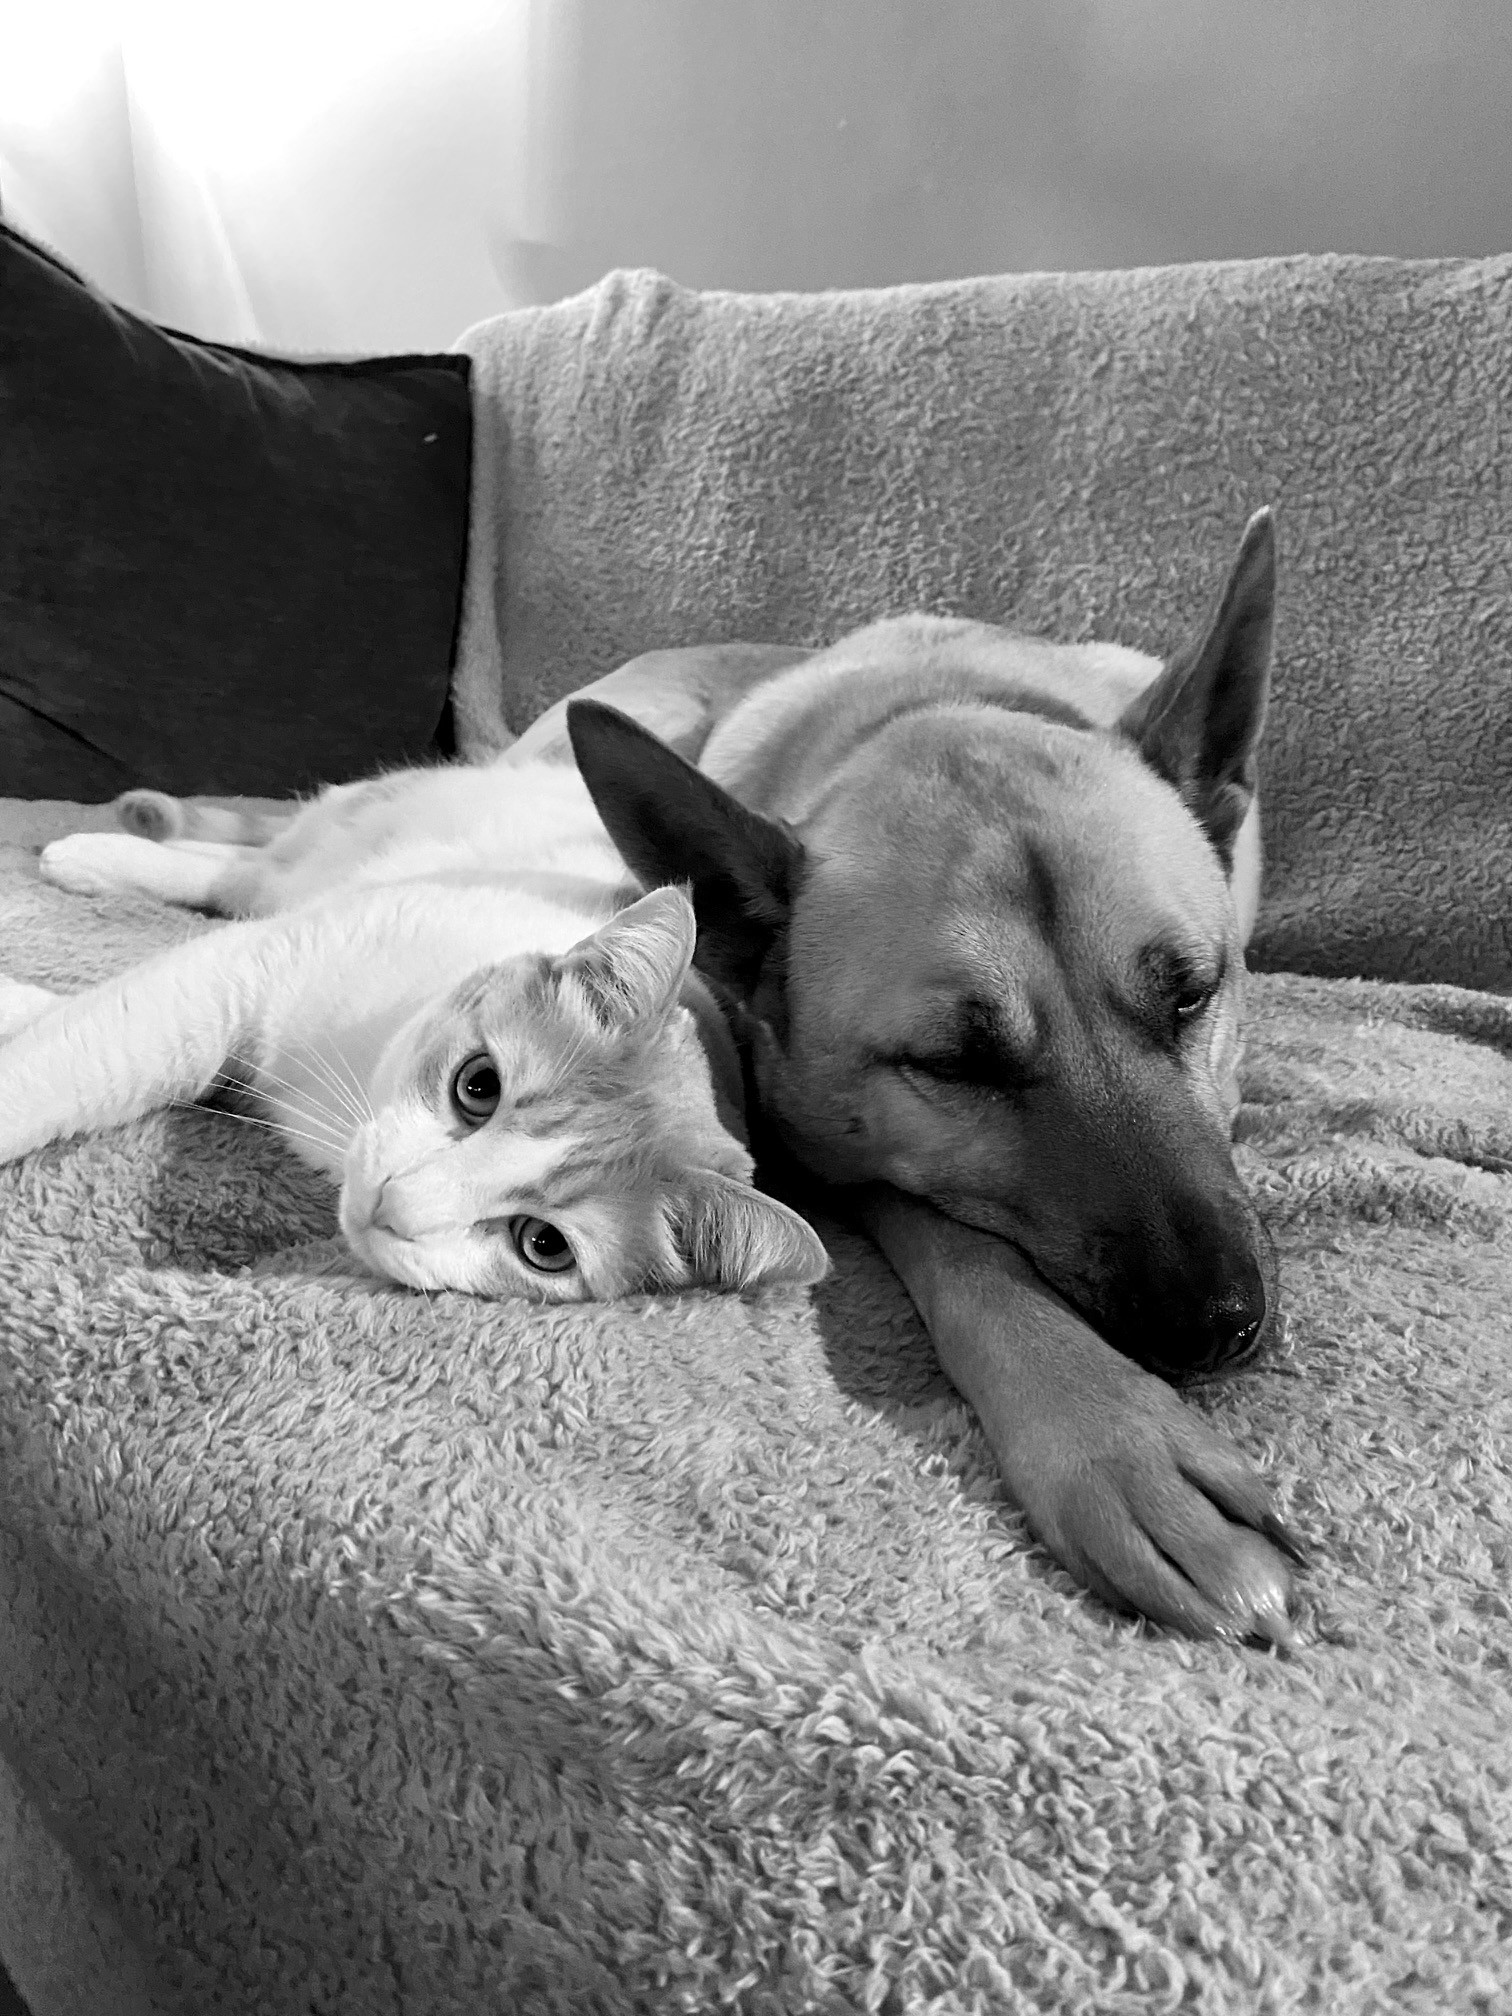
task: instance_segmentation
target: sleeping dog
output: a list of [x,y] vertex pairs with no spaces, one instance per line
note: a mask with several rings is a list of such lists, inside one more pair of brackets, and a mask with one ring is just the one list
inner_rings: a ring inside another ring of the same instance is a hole
[[1190,1631],[1287,1639],[1288,1556],[1302,1558],[1249,1464],[1178,1400],[1166,1380],[1244,1362],[1272,1331],[1278,1306],[1272,1249],[1230,1159],[1245,943],[1257,912],[1260,864],[1255,764],[1268,690],[1275,566],[1270,514],[1252,519],[1211,622],[1166,663],[1115,645],[1058,645],[978,623],[909,616],[876,624],[819,653],[730,645],[650,654],[550,710],[510,754],[573,753],[606,826],[642,883],[690,883],[699,925],[697,964],[731,1003],[747,1042],[762,1117],[787,1155],[846,1202],[882,1245],[923,1314],[946,1372],[975,1408],[1030,1525],[1067,1567],[1107,1599]]

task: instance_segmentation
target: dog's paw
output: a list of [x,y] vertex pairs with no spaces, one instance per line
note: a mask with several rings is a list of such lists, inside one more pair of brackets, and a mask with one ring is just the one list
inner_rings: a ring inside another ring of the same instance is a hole
[[30,1024],[51,1008],[60,997],[47,990],[0,975],[0,1043]]
[[135,850],[144,844],[141,840],[108,833],[79,833],[52,842],[42,849],[39,866],[43,879],[73,894],[93,896],[137,888],[139,879],[131,872]]
[[1294,1640],[1290,1616],[1293,1565],[1305,1565],[1305,1551],[1279,1518],[1265,1482],[1237,1448],[1212,1429],[1164,1383],[1132,1368],[1117,1409],[1079,1417],[1079,1446],[1063,1465],[1043,1445],[1016,1482],[1035,1532],[1070,1571],[1113,1607],[1134,1611],[1190,1635],[1258,1640],[1286,1648]]
[[149,789],[134,789],[121,794],[112,804],[119,825],[126,833],[155,842],[165,842],[182,836],[186,832],[188,821],[182,801],[172,795]]

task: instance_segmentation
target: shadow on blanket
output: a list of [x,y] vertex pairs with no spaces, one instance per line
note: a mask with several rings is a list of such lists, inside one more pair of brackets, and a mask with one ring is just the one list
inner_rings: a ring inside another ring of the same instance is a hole
[[[1507,1683],[1512,1660],[1512,1006],[1462,991],[1270,977],[1254,982],[1239,1162],[1281,1245],[1289,1323],[1276,1357],[1191,1401],[1269,1466],[1285,1510],[1320,1544],[1293,1659],[1163,1638],[1107,1615],[1030,1544],[971,1417],[944,1383],[899,1286],[862,1242],[837,1234],[835,1278],[816,1296],[692,1297],[543,1312],[390,1290],[349,1273],[318,1186],[268,1136],[217,1115],[167,1115],[0,1171],[1,1738],[6,1757],[151,1979],[150,2008],[207,2008],[235,1982],[247,2007],[362,2011],[784,2009],[1031,2008],[1495,2008],[1512,1990]],[[0,960],[20,977],[76,985],[201,924],[151,907],[90,903],[44,888],[22,849],[0,856]]]

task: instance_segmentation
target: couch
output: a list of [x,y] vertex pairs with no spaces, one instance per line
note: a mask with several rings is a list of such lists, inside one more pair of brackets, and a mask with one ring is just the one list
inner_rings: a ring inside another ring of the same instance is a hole
[[[836,1270],[820,1289],[535,1311],[388,1291],[347,1268],[323,1189],[266,1135],[193,1111],[50,1149],[0,1173],[0,1947],[37,2016],[69,2011],[463,2012],[1500,2010],[1512,2004],[1512,927],[1512,509],[1504,415],[1512,406],[1512,263],[1301,259],[1118,274],[1022,276],[841,296],[700,296],[642,272],[469,331],[437,381],[468,388],[471,475],[406,495],[430,542],[428,616],[413,634],[347,600],[328,691],[294,621],[344,596],[364,516],[311,504],[308,535],[208,613],[153,585],[153,567],[214,565],[151,545],[32,603],[20,574],[0,597],[0,693],[26,716],[31,765],[0,810],[0,962],[20,978],[76,986],[206,922],[140,902],[73,899],[38,881],[35,848],[98,810],[130,763],[172,788],[277,793],[381,761],[499,747],[553,699],[642,649],[722,637],[817,643],[873,615],[917,606],[1166,650],[1201,618],[1249,510],[1275,505],[1283,554],[1276,687],[1263,771],[1269,859],[1235,1153],[1279,1244],[1287,1317],[1275,1351],[1188,1399],[1253,1455],[1312,1548],[1291,1656],[1168,1637],[1100,1606],[1034,1544],[898,1285],[863,1240],[826,1225]],[[245,685],[292,652],[307,745],[271,706],[196,762],[198,712],[231,709],[204,658],[206,629],[230,631]],[[90,713],[93,684],[141,637],[134,742]],[[0,378],[25,418],[32,352],[13,330]],[[250,537],[303,505],[264,492],[229,522]],[[139,597],[131,620],[69,631],[96,593]],[[390,499],[413,475],[404,453],[349,479]],[[193,356],[195,383],[245,382],[258,360]],[[75,712],[49,720],[47,665],[75,665]],[[299,378],[287,402],[307,425],[320,389]]]

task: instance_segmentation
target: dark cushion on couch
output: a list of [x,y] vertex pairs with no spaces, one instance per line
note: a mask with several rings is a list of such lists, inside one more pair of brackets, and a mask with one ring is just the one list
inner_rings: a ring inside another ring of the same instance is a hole
[[136,783],[179,792],[281,794],[448,750],[448,689],[466,543],[471,429],[467,359],[452,355],[292,362],[173,334],[114,306],[52,255],[0,224],[0,795],[100,799]]

